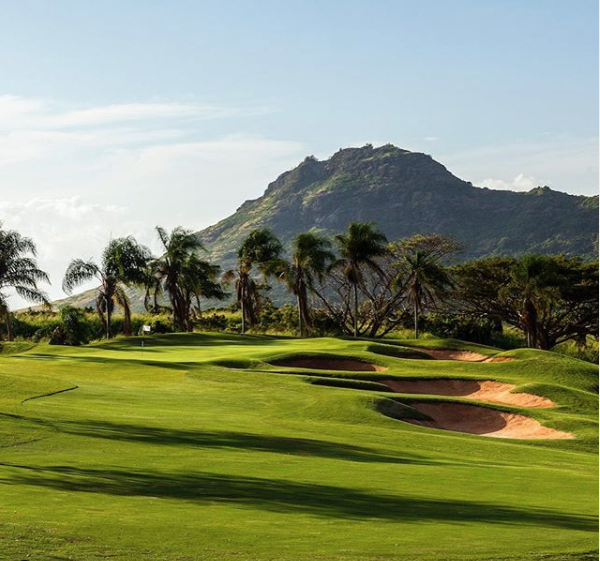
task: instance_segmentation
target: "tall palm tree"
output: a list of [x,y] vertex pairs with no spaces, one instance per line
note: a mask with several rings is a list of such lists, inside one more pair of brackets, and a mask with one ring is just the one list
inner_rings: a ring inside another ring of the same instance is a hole
[[334,239],[341,256],[338,264],[344,268],[344,275],[353,288],[354,320],[354,337],[358,337],[359,328],[358,323],[358,290],[363,281],[362,267],[366,267],[378,273],[382,273],[381,269],[377,262],[377,258],[385,256],[389,252],[386,236],[382,233],[371,223],[363,223],[351,222],[346,233],[336,235]]
[[335,261],[335,256],[331,250],[331,243],[327,238],[311,232],[297,234],[293,242],[293,248],[290,262],[286,264],[282,277],[289,289],[296,296],[297,302],[300,338],[313,324],[308,302],[308,292],[313,289],[315,280],[322,281],[330,266]]
[[437,302],[445,297],[454,284],[448,271],[441,262],[441,255],[420,247],[408,248],[404,255],[404,261],[401,266],[407,295],[413,306],[414,334],[417,340],[419,336],[419,318],[425,304],[436,305]]
[[153,295],[155,306],[161,293],[167,295],[171,305],[175,327],[180,331],[191,331],[193,327],[191,315],[194,302],[196,302],[196,311],[200,312],[200,297],[223,299],[225,295],[222,287],[216,280],[220,268],[200,258],[198,253],[205,250],[203,245],[192,231],[177,226],[169,234],[163,227],[157,227],[156,230],[163,247],[163,255],[151,262],[146,279],[147,288],[146,301]]
[[21,236],[18,232],[11,230],[4,230],[0,221],[0,315],[4,320],[6,328],[6,336],[9,341],[13,339],[12,330],[12,325],[8,300],[9,296],[6,292],[13,291],[22,298],[31,302],[47,304],[48,300],[47,295],[37,287],[39,282],[49,282],[48,274],[38,268],[35,258],[37,254],[34,242],[29,238]]
[[112,327],[111,322],[115,304],[122,308],[124,316],[123,330],[125,334],[131,334],[131,305],[126,292],[126,288],[144,283],[145,272],[150,256],[150,252],[146,247],[138,244],[133,236],[111,240],[103,252],[100,266],[92,260],[73,259],[66,270],[63,282],[63,289],[67,294],[71,294],[74,288],[87,281],[95,279],[99,281],[100,285],[97,290],[96,307],[98,313],[104,326],[106,339],[112,338]]
[[241,309],[241,333],[245,334],[248,326],[252,326],[256,322],[259,303],[259,289],[258,284],[252,276],[252,263],[244,259],[238,258],[238,264],[236,269],[231,269],[223,273],[222,282],[229,284],[235,281],[235,291],[236,299]]
[[243,242],[238,252],[238,265],[236,270],[229,270],[223,276],[223,281],[227,283],[235,282],[236,297],[242,311],[242,335],[246,332],[247,327],[254,324],[260,311],[260,293],[261,287],[251,275],[255,266],[261,273],[265,284],[270,276],[279,274],[284,266],[282,261],[283,247],[281,243],[269,229],[264,228],[253,230]]

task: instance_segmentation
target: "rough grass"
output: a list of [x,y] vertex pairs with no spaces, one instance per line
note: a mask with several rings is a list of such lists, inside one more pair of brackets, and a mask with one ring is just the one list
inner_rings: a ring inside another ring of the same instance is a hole
[[[588,560],[597,558],[597,367],[552,353],[523,350],[501,353],[516,360],[486,364],[406,359],[367,350],[373,342],[332,339],[301,340],[250,336],[185,334],[147,338],[143,351],[137,337],[78,348],[39,346],[0,361],[0,558],[44,560],[52,559],[137,561],[248,560],[259,561],[366,560]],[[404,376],[497,379],[548,397],[558,404],[556,409],[525,411],[547,425],[577,434],[573,441],[530,441],[500,440],[423,428],[397,420],[414,414],[404,396],[378,391],[377,379]],[[271,366],[274,359],[313,353],[345,356],[388,366],[387,372],[309,372]],[[462,348],[493,355],[499,350],[447,341],[422,340],[418,346]]]

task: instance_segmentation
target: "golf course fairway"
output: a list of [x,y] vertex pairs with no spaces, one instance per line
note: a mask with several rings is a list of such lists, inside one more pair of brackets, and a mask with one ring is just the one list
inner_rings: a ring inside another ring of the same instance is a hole
[[[393,340],[301,339],[213,334],[183,334],[138,338],[127,338],[82,347],[22,346],[0,355],[0,560],[146,561],[249,560],[255,561],[514,560],[575,561],[597,559],[597,512],[598,369],[594,365],[549,352],[529,350],[502,351],[451,340]],[[454,350],[454,361],[427,354],[427,349]],[[506,436],[508,418],[522,423]],[[532,425],[543,432],[527,434]]]

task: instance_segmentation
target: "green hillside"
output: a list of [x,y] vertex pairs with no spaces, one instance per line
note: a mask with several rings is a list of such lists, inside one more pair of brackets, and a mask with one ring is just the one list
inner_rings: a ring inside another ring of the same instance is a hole
[[435,233],[454,236],[464,244],[463,259],[489,255],[517,255],[525,253],[563,253],[579,255],[595,255],[598,238],[598,197],[573,196],[541,186],[526,193],[479,188],[454,176],[442,165],[427,155],[400,149],[390,145],[377,148],[369,146],[341,150],[324,162],[309,157],[297,167],[276,179],[259,199],[245,202],[232,216],[198,233],[217,261],[230,262],[244,237],[255,227],[269,227],[287,243],[296,233],[314,228],[331,235],[345,230],[350,221],[376,222],[390,240],[426,233]]
[[[416,341],[351,341],[340,339],[293,339],[227,335],[184,334],[148,338],[142,350],[139,337],[77,348],[38,346],[0,361],[0,558],[45,561],[50,559],[144,561],[256,561],[511,560],[580,561],[597,559],[597,367],[544,351],[519,350],[501,354],[495,349],[442,340],[419,341],[422,351],[405,348]],[[555,440],[496,438],[419,426],[425,418],[417,408],[430,405],[469,406],[476,416],[493,412],[575,437]],[[538,408],[488,403],[464,396],[393,394],[385,383],[443,378],[470,384],[488,380],[515,386],[512,396],[534,394],[553,402],[553,408]],[[358,360],[364,372],[291,367],[288,362],[299,359],[344,361],[344,369]],[[483,360],[503,358],[502,362],[467,362],[428,359],[427,352],[446,348]]]

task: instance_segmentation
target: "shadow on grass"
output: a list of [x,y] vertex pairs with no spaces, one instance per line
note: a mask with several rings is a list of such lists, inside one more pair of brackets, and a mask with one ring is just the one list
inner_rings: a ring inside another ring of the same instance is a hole
[[96,348],[107,350],[120,351],[139,351],[142,338],[144,340],[145,348],[178,346],[185,347],[206,347],[240,345],[251,345],[255,346],[262,345],[280,344],[282,340],[291,338],[262,335],[241,335],[221,333],[202,334],[200,333],[179,333],[177,334],[153,335],[146,337],[132,337],[116,339],[108,342],[95,345]]
[[262,452],[320,457],[359,462],[378,462],[404,464],[437,465],[444,464],[444,461],[433,462],[417,455],[400,455],[381,453],[370,448],[319,440],[226,431],[210,431],[173,429],[169,428],[140,426],[129,424],[94,421],[81,422],[73,421],[64,421],[57,424],[59,431],[75,435],[121,441],[145,443],[150,445],[183,446],[206,448],[251,450]]
[[97,357],[86,355],[82,356],[72,355],[59,355],[39,353],[32,354],[25,356],[26,360],[34,360],[54,362],[78,362],[90,364],[115,365],[119,368],[126,366],[138,367],[143,366],[176,370],[185,371],[198,367],[201,363],[204,366],[210,363],[186,362],[178,362],[163,360],[146,360],[148,351],[141,352],[139,347],[136,349],[139,357],[135,358],[129,357],[125,358]]
[[122,469],[102,470],[57,466],[40,467],[9,464],[0,465],[19,469],[12,477],[0,480],[3,484],[40,486],[65,492],[82,492],[124,496],[141,496],[183,500],[198,503],[221,503],[260,509],[282,513],[300,513],[331,518],[354,519],[376,519],[412,523],[435,522],[461,524],[474,522],[510,525],[526,525],[561,528],[593,532],[598,529],[595,517],[563,513],[546,509],[517,507],[474,501],[423,498],[388,494],[379,494],[348,488],[312,483],[204,473],[166,473]]

